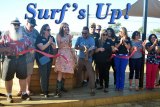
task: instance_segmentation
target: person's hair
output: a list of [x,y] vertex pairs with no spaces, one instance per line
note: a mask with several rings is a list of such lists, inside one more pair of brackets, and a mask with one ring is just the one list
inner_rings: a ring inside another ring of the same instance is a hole
[[125,27],[121,27],[121,28],[124,32],[124,34],[126,37],[127,39],[128,37],[128,33],[126,28]]
[[140,32],[138,31],[134,31],[132,34],[132,39],[136,39],[135,38],[138,34],[140,37]]
[[152,36],[155,36],[157,40],[157,36],[154,34],[150,34],[148,39],[150,43],[151,41]]
[[106,30],[107,29],[102,29],[100,33],[100,44],[102,45],[104,42],[103,34],[106,33],[108,34]]
[[40,32],[40,36],[44,36],[44,32],[49,25],[48,24],[44,24],[41,28]]
[[115,32],[112,28],[108,28],[106,29],[107,31],[110,30],[111,32],[111,37],[112,39],[116,37]]
[[62,37],[64,37],[64,29],[63,28],[65,25],[70,26],[65,22],[61,24],[59,30],[59,35]]
[[87,30],[89,33],[89,28],[86,26],[84,26],[82,30]]
[[2,33],[0,30],[0,37]]

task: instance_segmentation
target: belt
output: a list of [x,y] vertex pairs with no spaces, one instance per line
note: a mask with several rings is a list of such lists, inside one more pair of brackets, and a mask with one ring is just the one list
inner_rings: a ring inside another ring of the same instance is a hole
[[123,56],[128,56],[128,54],[118,54],[116,55]]
[[12,59],[17,59],[21,57],[24,57],[25,55],[24,53],[23,55],[11,56],[7,56],[7,58]]

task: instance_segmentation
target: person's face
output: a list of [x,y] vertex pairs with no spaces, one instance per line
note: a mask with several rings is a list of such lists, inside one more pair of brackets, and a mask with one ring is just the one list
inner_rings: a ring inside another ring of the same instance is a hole
[[35,26],[34,26],[27,22],[27,28],[30,32],[31,31],[33,30]]
[[135,40],[139,40],[140,38],[140,34],[138,34],[135,36]]
[[102,35],[103,40],[106,40],[108,37],[107,31],[106,33],[105,31]]
[[20,26],[20,24],[13,24],[14,28],[16,31],[17,32]]
[[51,30],[49,26],[48,25],[44,31],[45,35],[48,36],[50,35],[50,32]]
[[151,37],[151,42],[153,43],[157,38],[153,35]]
[[112,34],[111,30],[107,30],[108,35],[110,38]]
[[120,37],[123,37],[124,35],[125,34],[123,29],[120,29],[119,33]]
[[82,36],[85,38],[89,37],[88,36],[88,31],[87,30],[83,30],[82,32]]
[[100,33],[101,29],[96,29],[96,32],[99,33]]
[[91,26],[90,29],[90,33],[94,33],[96,29],[96,27],[95,26]]
[[68,25],[64,25],[63,27],[64,33],[68,34],[69,32],[69,26]]

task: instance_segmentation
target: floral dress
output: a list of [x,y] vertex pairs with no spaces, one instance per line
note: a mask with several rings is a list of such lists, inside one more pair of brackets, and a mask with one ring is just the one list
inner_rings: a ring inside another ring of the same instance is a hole
[[60,38],[60,43],[59,43],[60,45],[58,49],[58,54],[62,54],[63,55],[67,58],[68,62],[67,61],[66,62],[64,58],[60,56],[61,57],[57,57],[55,65],[55,72],[60,71],[58,72],[68,73],[72,73],[73,75],[74,71],[74,64],[75,64],[71,50],[71,47],[69,46],[70,38],[67,34],[66,36]]

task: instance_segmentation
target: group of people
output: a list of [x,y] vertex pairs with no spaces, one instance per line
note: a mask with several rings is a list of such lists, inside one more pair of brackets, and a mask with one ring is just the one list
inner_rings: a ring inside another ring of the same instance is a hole
[[[5,82],[7,101],[13,104],[12,93],[12,88],[14,75],[16,72],[16,76],[19,80],[20,88],[18,95],[24,100],[30,100],[30,84],[31,76],[33,72],[34,61],[35,59],[39,68],[40,78],[40,82],[41,88],[45,98],[49,98],[49,81],[53,58],[46,57],[45,55],[34,51],[34,50],[27,53],[19,54],[23,51],[30,49],[36,49],[43,52],[50,54],[55,55],[58,47],[58,54],[64,55],[67,59],[67,61],[62,57],[57,57],[55,63],[55,72],[57,72],[57,81],[56,88],[55,97],[61,97],[62,91],[67,92],[64,86],[65,78],[65,73],[69,73],[71,74],[76,73],[77,83],[77,87],[83,86],[85,81],[89,80],[90,95],[93,96],[95,95],[95,86],[98,90],[102,89],[105,93],[109,91],[109,74],[110,66],[112,66],[114,73],[114,82],[117,91],[121,91],[124,89],[125,81],[125,75],[126,67],[129,61],[130,74],[129,72],[129,89],[132,90],[132,84],[134,74],[135,76],[135,88],[138,92],[139,88],[139,79],[142,66],[142,57],[143,51],[147,50],[148,52],[146,63],[146,89],[153,89],[155,84],[156,78],[156,74],[158,74],[158,69],[160,61],[158,56],[160,52],[159,43],[156,35],[152,33],[149,37],[149,43],[142,42],[140,39],[140,32],[137,31],[133,32],[131,39],[128,35],[126,27],[122,27],[119,32],[119,36],[116,36],[114,30],[111,28],[101,30],[101,26],[94,23],[91,24],[89,29],[86,25],[82,29],[81,36],[77,38],[75,45],[75,49],[80,51],[79,53],[77,65],[77,70],[75,73],[75,64],[74,53],[72,49],[72,37],[73,37],[70,33],[69,24],[63,22],[60,26],[58,34],[56,36],[56,40],[51,34],[51,29],[49,24],[45,24],[40,28],[40,33],[34,28],[36,25],[36,20],[32,18],[27,20],[26,26],[20,26],[20,22],[17,18],[11,22],[11,28],[3,34],[1,39],[0,50],[3,60],[2,78]],[[100,83],[98,88],[97,83]],[[85,73],[82,72],[85,71]]]

